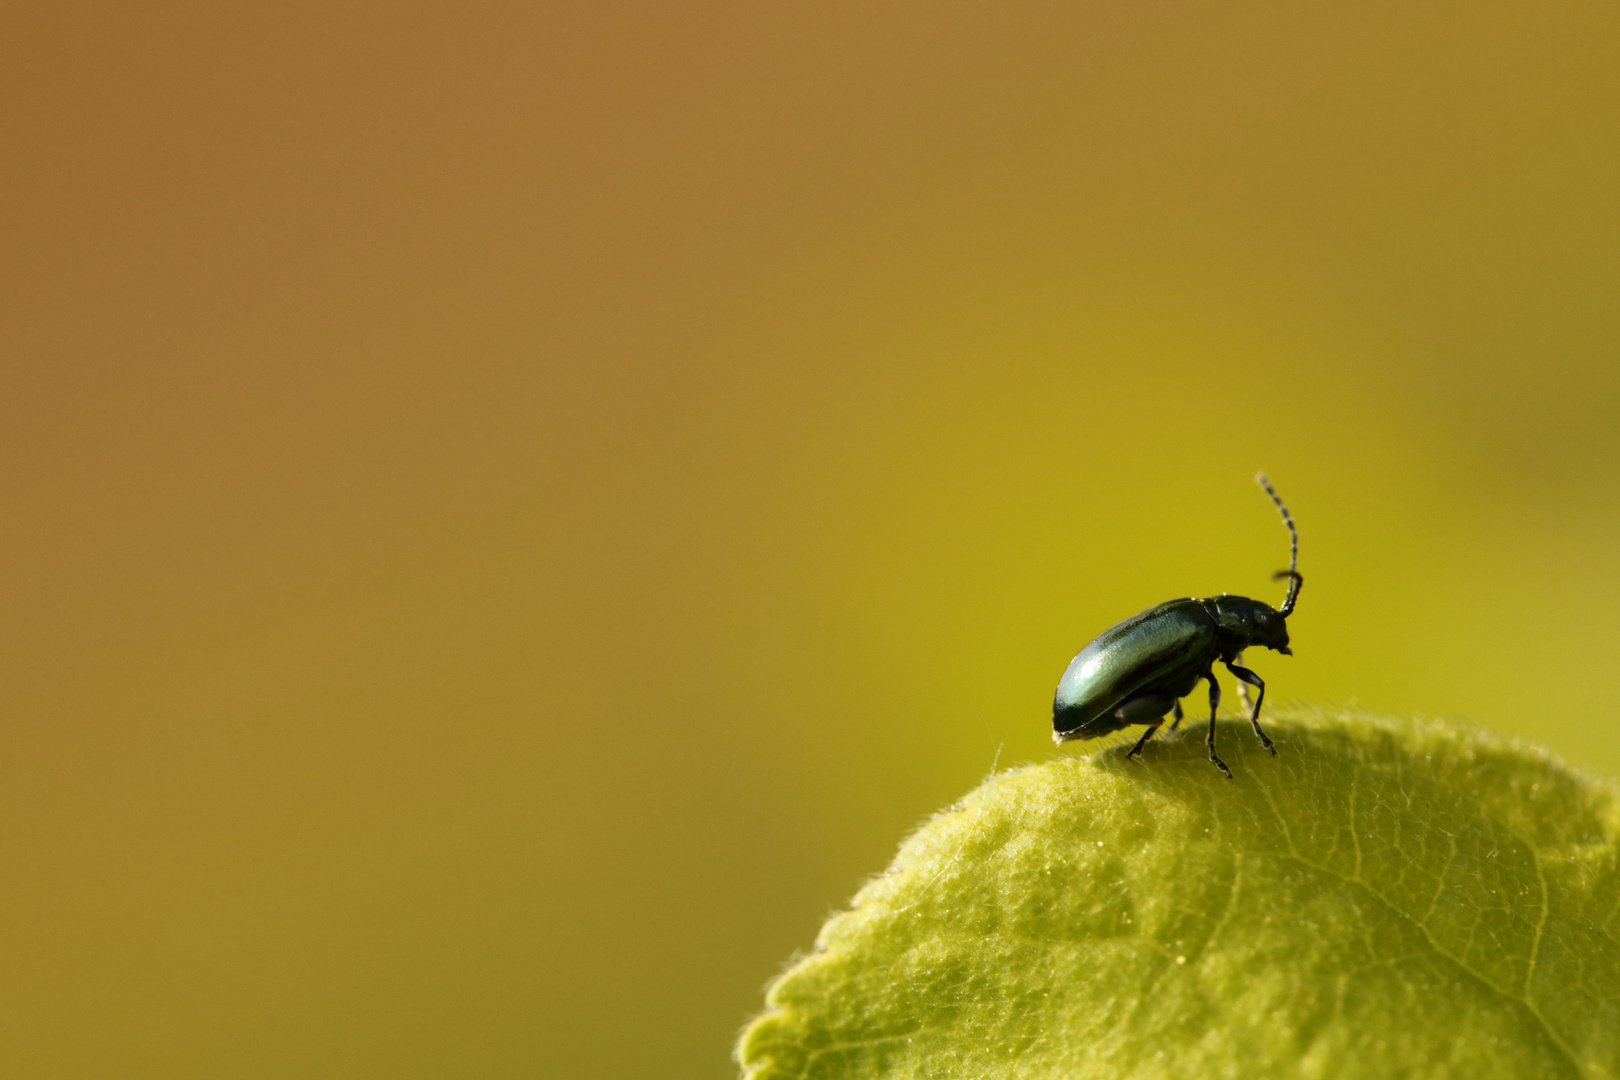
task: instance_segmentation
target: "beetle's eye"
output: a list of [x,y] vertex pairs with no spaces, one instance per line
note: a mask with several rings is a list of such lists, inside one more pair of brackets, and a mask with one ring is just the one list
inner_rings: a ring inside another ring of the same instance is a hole
[[1256,615],[1256,621],[1260,629],[1268,631],[1272,629],[1273,623],[1273,619],[1271,613],[1264,610],[1259,610]]

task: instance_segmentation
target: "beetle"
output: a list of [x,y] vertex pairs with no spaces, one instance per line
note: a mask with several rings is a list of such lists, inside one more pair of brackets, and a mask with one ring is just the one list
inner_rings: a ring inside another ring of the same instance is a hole
[[1255,599],[1227,594],[1202,599],[1190,597],[1168,600],[1102,631],[1073,658],[1058,683],[1053,702],[1053,738],[1059,743],[1100,737],[1136,724],[1149,725],[1126,757],[1136,758],[1169,713],[1173,713],[1172,732],[1183,722],[1180,699],[1192,692],[1199,678],[1208,681],[1211,716],[1206,740],[1210,759],[1230,780],[1232,773],[1216,752],[1215,719],[1221,693],[1212,668],[1219,660],[1236,679],[1260,691],[1248,718],[1262,744],[1274,757],[1277,750],[1258,722],[1266,685],[1259,675],[1237,663],[1246,647],[1260,645],[1291,656],[1286,620],[1295,608],[1304,578],[1297,570],[1298,532],[1290,513],[1263,473],[1255,478],[1278,508],[1291,537],[1290,569],[1277,572],[1272,579],[1290,581],[1280,610]]

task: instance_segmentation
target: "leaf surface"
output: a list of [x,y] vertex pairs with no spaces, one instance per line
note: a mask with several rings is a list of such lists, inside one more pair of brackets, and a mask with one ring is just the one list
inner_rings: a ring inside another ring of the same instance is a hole
[[1620,799],[1613,784],[1577,775],[1545,752],[1446,723],[1381,721],[1366,716],[1279,712],[1269,725],[1282,756],[1264,755],[1244,722],[1221,724],[1221,751],[1238,776],[1228,782],[1208,763],[1200,737],[1150,744],[1141,761],[1126,761],[1122,747],[1000,773],[907,838],[893,864],[823,928],[814,952],[784,974],[768,992],[769,1010],[745,1031],[738,1053],[750,1080],[1234,1077],[1620,1077]]

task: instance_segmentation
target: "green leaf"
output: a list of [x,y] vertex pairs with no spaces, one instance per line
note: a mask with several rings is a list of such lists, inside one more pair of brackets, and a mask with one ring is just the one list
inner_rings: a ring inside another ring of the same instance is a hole
[[894,863],[824,927],[815,949],[772,985],[768,1011],[745,1031],[737,1054],[751,1080],[876,1078],[1427,1077],[1620,1077],[1620,795],[1614,785],[1575,774],[1545,752],[1446,723],[1280,712],[1270,726],[1281,756],[1263,753],[1244,722],[1221,723],[1220,746],[1237,779],[1220,776],[1196,734],[1150,745],[1140,761],[1125,760],[1122,747],[998,774],[905,840]]

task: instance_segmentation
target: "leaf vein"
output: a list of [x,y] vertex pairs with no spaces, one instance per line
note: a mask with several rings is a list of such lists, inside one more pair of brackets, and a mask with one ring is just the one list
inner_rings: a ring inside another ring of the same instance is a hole
[[1526,997],[1516,997],[1503,990],[1460,957],[1452,954],[1438,943],[1425,925],[1415,921],[1376,891],[1361,883],[1352,881],[1344,875],[1328,866],[1316,863],[1295,853],[1289,855],[1304,865],[1363,889],[1396,916],[1413,922],[1437,955],[1453,963],[1460,969],[1508,1001],[1520,1004],[1533,1016],[1553,1043],[1565,1056],[1582,1077],[1589,1075],[1574,1051]]

